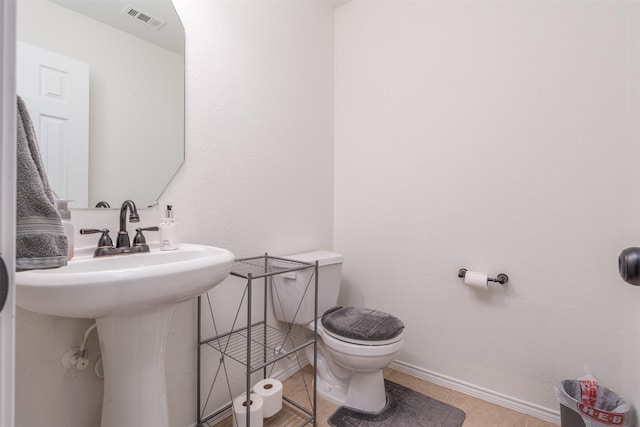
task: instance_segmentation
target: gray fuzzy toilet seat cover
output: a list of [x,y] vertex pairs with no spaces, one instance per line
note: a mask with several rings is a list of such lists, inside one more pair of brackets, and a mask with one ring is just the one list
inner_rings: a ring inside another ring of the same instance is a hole
[[326,311],[322,316],[321,321],[324,328],[333,333],[342,336],[346,338],[367,341],[382,341],[391,339],[399,335],[404,328],[403,322],[393,315],[383,312],[371,309],[337,306]]

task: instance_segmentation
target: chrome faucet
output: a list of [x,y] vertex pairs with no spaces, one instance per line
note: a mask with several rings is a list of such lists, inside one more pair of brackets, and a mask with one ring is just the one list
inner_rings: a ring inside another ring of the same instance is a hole
[[118,233],[117,239],[116,248],[130,248],[130,241],[128,233],[126,227],[126,218],[127,208],[129,211],[129,222],[136,223],[140,221],[140,220],[135,203],[131,200],[125,200],[122,205],[120,209],[120,229]]

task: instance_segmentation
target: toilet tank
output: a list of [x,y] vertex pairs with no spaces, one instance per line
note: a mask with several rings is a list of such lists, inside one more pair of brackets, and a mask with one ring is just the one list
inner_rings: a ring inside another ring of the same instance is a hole
[[[314,318],[314,293],[315,277],[313,277],[313,269],[307,269],[272,276],[272,297],[275,316],[279,321],[303,325],[311,322]],[[316,251],[286,256],[285,258],[310,263],[318,262],[318,316],[322,315],[326,310],[337,304],[341,283],[341,274],[343,259],[342,255],[328,251]]]

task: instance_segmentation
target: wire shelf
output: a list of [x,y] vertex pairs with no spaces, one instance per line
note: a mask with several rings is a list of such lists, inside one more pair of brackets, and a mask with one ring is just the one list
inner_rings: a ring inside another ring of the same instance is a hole
[[[282,409],[277,414],[269,418],[264,418],[264,426],[282,427],[301,426],[307,425],[312,423],[313,417],[307,413],[297,408],[284,399]],[[221,421],[208,420],[203,422],[202,424],[210,427],[245,427],[235,425],[231,415],[229,415]]]
[[[206,417],[202,417],[219,374],[216,372],[208,394],[203,406],[201,392],[201,361],[201,346],[206,345],[221,354],[220,366],[224,367],[224,372],[231,399],[231,390],[224,361],[226,357],[246,366],[246,393],[250,392],[252,375],[263,368],[263,379],[267,374],[267,367],[284,358],[294,356],[296,352],[314,344],[315,351],[316,336],[305,337],[301,330],[288,328],[284,330],[267,324],[268,312],[267,300],[269,276],[308,269],[313,269],[309,281],[315,277],[315,290],[318,282],[318,262],[310,263],[266,255],[235,260],[230,275],[247,279],[246,288],[229,332],[206,338],[202,338],[202,297],[198,297],[198,358],[197,403],[199,427],[210,426],[232,426],[230,402]],[[299,426],[316,425],[316,394],[315,381],[311,381],[313,399],[303,406],[285,396],[283,409],[275,416],[264,420],[264,426]],[[252,319],[253,310],[252,299],[253,279],[263,278],[263,292],[259,294],[263,304],[261,320],[255,323]],[[238,317],[246,302],[246,315],[246,326],[236,328]],[[216,320],[209,301],[209,308],[214,329],[217,333]],[[317,316],[317,307],[314,311]],[[315,379],[315,368],[313,374]]]
[[266,256],[237,259],[232,268],[231,275],[244,278],[259,278],[264,277],[314,267],[315,264],[308,263],[282,258],[264,255]]
[[261,322],[251,327],[251,354],[247,352],[247,327],[201,342],[207,344],[219,352],[248,367],[254,372],[294,352],[314,343],[313,338],[307,339],[290,331],[283,331]]

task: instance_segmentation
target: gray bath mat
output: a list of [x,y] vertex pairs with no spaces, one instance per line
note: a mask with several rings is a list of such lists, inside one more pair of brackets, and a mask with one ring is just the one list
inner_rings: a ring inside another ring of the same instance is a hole
[[340,407],[330,417],[328,421],[332,427],[401,427],[408,426],[431,427],[461,427],[466,415],[462,410],[419,393],[393,382],[385,380],[385,386],[388,401],[385,409],[379,414],[374,415],[359,412],[346,407]]

